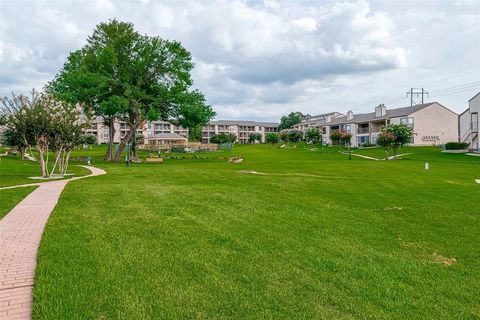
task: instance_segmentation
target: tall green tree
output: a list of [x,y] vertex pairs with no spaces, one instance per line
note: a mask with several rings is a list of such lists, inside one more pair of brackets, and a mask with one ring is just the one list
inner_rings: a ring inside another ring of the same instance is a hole
[[[179,42],[166,40],[159,37],[152,37],[140,34],[134,30],[133,24],[114,20],[98,24],[82,49],[71,54],[63,68],[52,82],[47,86],[47,90],[59,97],[70,102],[81,102],[87,104],[94,114],[103,117],[110,130],[110,140],[109,147],[105,156],[107,160],[119,161],[127,143],[133,141],[136,130],[145,120],[169,120],[174,116],[179,114],[179,110],[187,98],[192,81],[190,73],[193,67],[190,54]],[[117,119],[125,121],[130,130],[121,140],[118,149],[114,156],[112,148],[113,138],[115,133],[113,123]]]
[[279,130],[288,129],[294,125],[300,123],[302,119],[306,118],[309,115],[304,115],[304,114],[298,111],[296,112],[292,112],[289,114],[281,117],[280,124],[279,128],[281,129]]

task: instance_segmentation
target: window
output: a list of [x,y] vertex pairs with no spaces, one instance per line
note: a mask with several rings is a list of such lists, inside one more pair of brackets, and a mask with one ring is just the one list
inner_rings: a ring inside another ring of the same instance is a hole
[[401,124],[404,124],[408,126],[413,126],[414,124],[414,118],[412,117],[403,117],[405,118],[401,118],[400,121]]
[[351,126],[352,125],[348,124],[346,125],[345,126],[345,130],[347,133],[351,133]]

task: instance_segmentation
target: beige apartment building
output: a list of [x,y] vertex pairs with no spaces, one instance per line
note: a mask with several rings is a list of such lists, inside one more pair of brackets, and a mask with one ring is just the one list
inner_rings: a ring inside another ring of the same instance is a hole
[[261,122],[249,121],[227,120],[220,120],[218,121],[211,121],[207,126],[203,127],[202,136],[202,143],[210,143],[210,138],[214,135],[220,133],[234,133],[237,137],[237,143],[243,144],[248,143],[248,139],[250,134],[255,133],[261,133],[261,143],[265,142],[265,137],[267,133],[272,132],[278,132],[279,123]]
[[460,142],[467,142],[469,149],[476,152],[480,152],[479,134],[480,126],[479,120],[480,108],[480,92],[473,97],[469,100],[469,108],[462,113],[459,117],[459,134]]
[[304,119],[299,123],[291,127],[293,128],[293,129],[301,131],[305,131],[306,130],[310,127],[318,127],[318,125],[328,117],[334,118],[342,115],[344,115],[340,113],[335,111],[335,112],[326,113],[318,115],[312,116],[310,116]]
[[374,112],[361,114],[355,114],[349,110],[346,115],[342,115],[334,117],[327,116],[326,119],[315,124],[315,126],[321,128],[323,135],[323,143],[331,143],[329,136],[331,132],[336,131],[346,132],[352,134],[352,146],[361,146],[367,144],[375,144],[377,138],[381,131],[382,127],[388,124],[404,124],[412,128],[415,133],[411,145],[422,146],[443,144],[453,141],[458,141],[458,115],[449,109],[436,102],[401,108],[387,109],[385,105],[380,105],[376,107]]
[[[203,127],[202,134],[202,143],[210,143],[210,139],[213,135],[224,132],[236,134],[238,143],[248,143],[248,138],[251,133],[261,133],[261,142],[265,142],[265,135],[270,132],[278,132],[279,123],[260,122],[250,121],[226,120],[221,120],[217,121],[211,121],[208,125]],[[177,138],[182,141],[182,137],[188,138],[188,129],[163,121],[154,121],[143,124],[137,131],[137,135],[143,136],[145,145],[152,141],[159,143],[163,140]],[[95,135],[98,143],[107,143],[110,141],[108,126],[104,126],[102,117],[96,117],[92,122],[92,126],[85,133]],[[114,125],[116,130],[113,140],[115,143],[119,143],[129,130],[130,130],[124,121],[116,121]]]

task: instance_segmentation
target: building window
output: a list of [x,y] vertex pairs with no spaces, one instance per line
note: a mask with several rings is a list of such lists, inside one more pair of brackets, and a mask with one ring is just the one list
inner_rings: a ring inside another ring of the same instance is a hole
[[401,118],[400,121],[401,124],[404,124],[408,126],[412,126],[413,128],[414,122],[414,118],[412,117],[403,117],[405,118]]
[[347,133],[351,133],[351,126],[352,125],[348,124],[346,125],[345,126],[345,130]]

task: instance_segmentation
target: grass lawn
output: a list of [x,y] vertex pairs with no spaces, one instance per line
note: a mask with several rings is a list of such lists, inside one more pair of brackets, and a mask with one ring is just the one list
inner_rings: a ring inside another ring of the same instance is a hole
[[[170,159],[161,164],[120,165],[101,163],[101,149],[94,149],[96,164],[107,171],[107,175],[81,180],[68,184],[47,225],[39,252],[34,291],[34,319],[175,319],[179,318],[218,319],[288,318],[299,319],[474,319],[480,317],[480,186],[473,179],[480,179],[480,158],[440,153],[436,148],[405,148],[400,153],[415,153],[396,161],[373,161],[357,157],[351,160],[335,148],[314,149],[300,145],[296,148],[282,149],[264,145],[248,146],[237,145],[231,153],[246,158],[241,164],[232,164],[222,159],[227,153],[204,154],[210,159]],[[430,161],[430,172],[424,172],[424,161]],[[262,174],[245,174],[241,170],[254,170]],[[358,150],[367,153],[380,151]]]
[[36,189],[36,185],[32,187],[24,187],[12,189],[0,190],[0,219],[4,217],[10,210],[31,192]]

